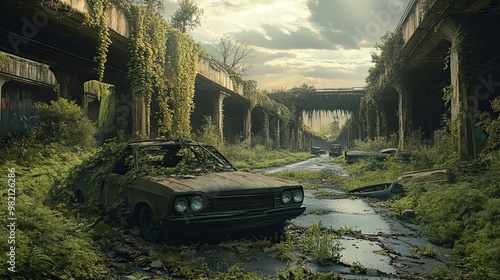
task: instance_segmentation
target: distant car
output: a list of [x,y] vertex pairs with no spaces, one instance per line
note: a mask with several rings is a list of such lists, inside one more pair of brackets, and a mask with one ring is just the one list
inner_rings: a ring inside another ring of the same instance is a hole
[[326,152],[323,148],[319,147],[312,147],[311,150],[311,154],[313,154],[317,156],[320,156],[322,154],[326,154]]
[[332,157],[337,157],[342,155],[342,146],[339,144],[332,144],[330,147],[329,156]]
[[389,157],[389,156],[393,156],[397,157],[400,161],[406,162],[410,161],[413,156],[411,154],[403,152],[396,148],[388,148],[380,150],[377,154],[376,152],[356,151],[347,151],[343,154],[347,163],[353,163],[361,159],[366,158],[371,158],[382,161]]
[[[78,199],[83,202],[96,194],[103,205],[111,205],[116,202],[120,194],[124,194],[132,219],[139,225],[140,233],[145,239],[156,240],[171,233],[194,232],[227,231],[281,225],[286,221],[300,215],[305,211],[303,186],[297,182],[238,171],[231,162],[214,147],[189,140],[150,140],[130,143],[120,152],[116,161],[112,163],[112,169],[98,193],[92,191],[83,178],[72,187]],[[134,180],[130,180],[131,176],[136,176]],[[85,176],[93,176],[90,174],[81,174]]]

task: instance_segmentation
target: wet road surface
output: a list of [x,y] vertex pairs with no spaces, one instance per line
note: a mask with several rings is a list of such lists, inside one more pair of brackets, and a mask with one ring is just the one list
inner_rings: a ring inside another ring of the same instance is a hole
[[[441,264],[450,265],[449,250],[441,247],[431,245],[426,239],[417,236],[418,225],[407,223],[392,216],[386,208],[374,207],[378,201],[374,199],[363,200],[359,198],[353,198],[347,197],[336,189],[322,186],[321,190],[331,192],[331,198],[315,198],[316,190],[306,190],[304,204],[308,207],[305,213],[290,222],[297,227],[308,227],[321,221],[323,228],[338,230],[348,229],[356,234],[342,236],[341,241],[342,247],[340,263],[350,266],[357,261],[367,269],[366,275],[349,275],[349,270],[341,269],[337,266],[326,266],[322,267],[311,265],[316,271],[323,271],[336,270],[348,279],[401,279],[419,279],[424,277],[427,271]],[[257,171],[266,173],[279,172],[287,169],[295,171],[304,170],[312,170],[316,171],[327,170],[333,171],[338,176],[348,176],[342,165],[331,161],[327,156],[323,156],[287,166]],[[438,254],[434,257],[419,257],[412,251],[412,247],[422,247],[424,246],[432,246]]]

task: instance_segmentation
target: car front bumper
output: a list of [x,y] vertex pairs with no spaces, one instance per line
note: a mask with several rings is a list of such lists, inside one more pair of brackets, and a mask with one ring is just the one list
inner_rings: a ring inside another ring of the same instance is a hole
[[169,218],[161,220],[161,227],[168,232],[170,231],[195,230],[206,232],[216,232],[238,230],[264,227],[283,223],[287,220],[292,219],[302,214],[306,209],[305,205],[300,207],[290,208],[280,208],[265,210],[239,211],[238,212],[206,214],[197,216],[184,216],[173,218]]

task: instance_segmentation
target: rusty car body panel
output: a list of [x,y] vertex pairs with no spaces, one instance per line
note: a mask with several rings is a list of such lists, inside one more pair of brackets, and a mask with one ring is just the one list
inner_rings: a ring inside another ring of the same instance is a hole
[[439,168],[435,169],[427,169],[408,172],[402,174],[397,178],[395,182],[388,182],[359,187],[348,191],[345,193],[353,196],[372,197],[382,199],[386,199],[394,195],[400,194],[404,192],[404,186],[411,183],[415,183],[419,184],[424,183],[436,183],[440,182],[445,183],[451,183],[453,180],[453,176],[452,171],[448,168]]
[[396,182],[387,182],[360,187],[353,189],[347,191],[346,194],[353,196],[366,197],[371,197],[381,199],[386,199],[394,195],[399,194],[403,194],[404,190],[402,186]]
[[430,169],[420,170],[404,173],[400,175],[397,179],[398,183],[403,185],[409,183],[431,183],[438,182],[451,183],[453,180],[453,175],[451,169],[447,168],[439,168],[435,169]]

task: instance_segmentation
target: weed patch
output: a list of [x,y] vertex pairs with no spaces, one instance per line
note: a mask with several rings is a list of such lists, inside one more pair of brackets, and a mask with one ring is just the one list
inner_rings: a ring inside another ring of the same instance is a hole
[[297,260],[298,258],[295,251],[309,257],[314,261],[322,265],[337,262],[341,256],[340,252],[342,249],[338,237],[332,229],[323,229],[321,222],[318,224],[313,224],[302,232],[294,231],[290,230],[285,232],[283,239],[281,242],[275,245],[280,254],[283,259],[293,260]]

